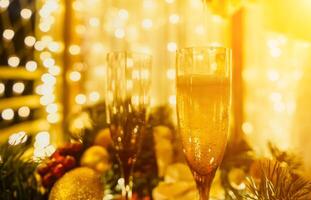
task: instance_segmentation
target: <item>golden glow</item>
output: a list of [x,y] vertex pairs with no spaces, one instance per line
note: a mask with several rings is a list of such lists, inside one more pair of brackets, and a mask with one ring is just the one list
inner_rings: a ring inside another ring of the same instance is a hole
[[53,66],[51,66],[48,70],[49,73],[54,76],[58,76],[61,72],[61,68],[59,66],[55,65]]
[[4,94],[5,90],[5,84],[1,82],[0,83],[0,96]]
[[58,106],[54,103],[47,105],[46,109],[47,113],[51,113],[49,114],[56,113],[58,110]]
[[60,118],[59,114],[55,113],[50,113],[52,114],[48,114],[47,117],[47,121],[52,124],[54,124],[60,121]]
[[17,67],[19,65],[20,61],[19,57],[15,56],[10,56],[12,57],[9,57],[8,61],[8,65],[12,67]]
[[9,108],[5,109],[4,109],[1,114],[2,118],[5,120],[12,120],[14,117],[14,113],[13,109]]
[[24,42],[27,46],[31,47],[35,44],[36,40],[34,36],[27,36],[26,38],[25,36]]
[[90,101],[94,102],[98,102],[100,98],[100,94],[96,91],[94,91],[90,93],[89,96]]
[[23,9],[22,9],[20,13],[22,18],[26,19],[30,19],[32,14],[32,11],[29,9],[25,8]]
[[83,94],[78,94],[75,98],[75,102],[80,105],[82,105],[86,103],[86,96]]
[[0,8],[5,9],[9,6],[10,3],[9,0],[0,0]]
[[173,67],[172,69],[168,69],[167,72],[167,78],[170,80],[174,80],[176,75],[175,69]]
[[18,110],[18,114],[20,117],[24,117],[25,118],[29,116],[30,114],[30,108],[26,106],[22,106],[24,107],[20,107]]
[[46,58],[45,60],[44,58],[43,65],[44,66],[47,68],[49,68],[55,65],[55,60],[52,58]]
[[169,99],[168,101],[170,105],[176,105],[176,95],[171,95],[170,94]]
[[3,36],[6,40],[10,40],[13,39],[13,38],[15,34],[15,32],[11,29],[5,29],[3,32]]
[[40,132],[36,135],[35,140],[34,147],[38,149],[41,149],[47,147],[50,143],[50,136],[49,132],[45,131],[41,131],[43,132]]
[[70,80],[74,82],[76,82],[80,80],[81,79],[81,75],[80,72],[76,71],[72,71],[69,75]]
[[169,42],[167,45],[167,50],[171,52],[176,52],[177,48],[177,44],[174,42]]
[[142,26],[144,29],[148,29],[152,28],[153,24],[153,21],[150,19],[144,19],[142,22]]
[[253,132],[253,128],[252,124],[248,122],[244,122],[242,126],[242,129],[245,134],[251,134]]
[[80,46],[76,45],[71,45],[69,48],[69,53],[72,55],[76,55],[80,54]]
[[121,39],[125,37],[125,33],[124,29],[120,28],[116,29],[114,34],[116,38],[117,38]]
[[100,23],[100,22],[99,18],[95,17],[93,17],[89,19],[89,22],[90,26],[95,27],[93,28],[99,27]]
[[127,10],[123,9],[120,9],[118,13],[119,17],[124,20],[127,20],[129,15]]
[[23,93],[23,92],[25,88],[25,86],[23,82],[17,82],[15,83],[14,83],[13,87],[13,91],[15,94],[19,94]]
[[34,61],[28,61],[25,66],[27,71],[34,72],[37,68],[37,63]]
[[170,23],[175,24],[177,24],[179,22],[180,18],[178,14],[171,14],[169,17],[169,19]]

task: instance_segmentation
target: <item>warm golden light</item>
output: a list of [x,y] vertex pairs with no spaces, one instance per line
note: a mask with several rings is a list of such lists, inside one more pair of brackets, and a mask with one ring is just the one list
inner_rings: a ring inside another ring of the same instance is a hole
[[33,36],[26,36],[24,40],[24,42],[27,46],[31,47],[35,45],[34,44],[36,43],[36,38]]
[[19,94],[23,93],[23,92],[25,88],[25,84],[22,82],[17,82],[15,83],[14,83],[13,87],[13,91],[15,94]]
[[96,91],[94,91],[90,93],[89,96],[90,101],[94,102],[98,102],[100,98],[100,94]]
[[80,46],[76,45],[71,45],[69,48],[69,53],[72,55],[76,55],[80,54]]
[[12,57],[9,57],[8,61],[8,65],[12,67],[17,67],[19,65],[20,61],[19,57],[15,56],[10,56]]
[[5,109],[4,109],[1,114],[2,118],[5,120],[12,120],[14,117],[14,113],[13,109],[9,108]]
[[37,68],[37,63],[34,61],[28,61],[25,66],[26,70],[32,72],[34,72]]
[[13,38],[15,34],[15,32],[11,29],[5,29],[3,32],[3,36],[6,40],[10,40],[13,39]]
[[86,103],[86,96],[83,94],[78,94],[75,98],[75,102],[80,105],[82,105]]
[[142,26],[144,29],[148,29],[152,28],[153,24],[153,21],[150,19],[144,19],[142,22]]
[[0,0],[0,8],[5,9],[9,6],[10,3],[9,0]]
[[69,75],[70,80],[74,82],[76,82],[80,80],[81,79],[81,75],[80,72],[76,71],[72,71]]
[[178,14],[171,14],[169,17],[169,19],[170,23],[175,24],[177,24],[179,22],[180,18]]
[[26,106],[22,106],[24,107],[20,107],[18,110],[18,115],[21,117],[25,118],[29,116],[30,114],[30,108]]
[[5,84],[1,82],[0,83],[0,96],[2,96],[4,94],[5,90]]
[[32,11],[29,9],[25,8],[23,9],[22,9],[20,13],[22,18],[26,19],[30,19],[32,14]]
[[174,42],[169,42],[167,45],[167,50],[171,52],[176,52],[177,48],[177,44]]
[[124,29],[120,28],[116,29],[114,34],[116,38],[117,38],[121,39],[125,37],[125,33]]

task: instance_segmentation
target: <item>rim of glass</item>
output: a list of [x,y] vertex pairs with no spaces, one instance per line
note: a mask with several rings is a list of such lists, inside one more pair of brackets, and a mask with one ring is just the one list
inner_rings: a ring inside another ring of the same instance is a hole
[[152,55],[147,53],[145,53],[134,51],[125,50],[123,51],[112,51],[107,53],[106,56],[107,58],[112,55],[122,55],[122,54],[126,55],[130,55],[139,56],[147,58],[152,59]]
[[196,54],[197,51],[204,51],[215,50],[223,52],[231,52],[231,48],[219,46],[194,46],[192,47],[188,47],[177,49],[176,52],[178,54]]

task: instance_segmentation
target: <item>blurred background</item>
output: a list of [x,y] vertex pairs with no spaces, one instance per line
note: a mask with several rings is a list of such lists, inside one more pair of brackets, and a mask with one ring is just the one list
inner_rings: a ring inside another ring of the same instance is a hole
[[[26,134],[35,138],[34,149],[34,157],[40,158],[50,155],[56,147],[65,141],[70,130],[69,124],[71,117],[86,107],[94,106],[104,101],[105,56],[106,52],[124,49],[148,53],[153,56],[151,106],[168,105],[172,110],[172,118],[175,118],[175,51],[179,48],[193,46],[225,46],[233,49],[234,86],[232,136],[236,140],[246,137],[259,154],[267,154],[267,142],[271,141],[282,149],[293,149],[300,154],[311,169],[311,122],[311,25],[311,0],[185,0],[181,1],[171,0],[0,0],[0,142],[4,142],[8,139],[12,144],[22,140]],[[83,122],[79,121],[70,125],[79,128]]]

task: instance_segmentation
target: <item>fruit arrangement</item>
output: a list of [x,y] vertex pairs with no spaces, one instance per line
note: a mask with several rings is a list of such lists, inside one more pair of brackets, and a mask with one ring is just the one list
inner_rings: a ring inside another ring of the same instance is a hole
[[39,175],[40,175],[42,180],[42,184],[45,188],[49,188],[61,177],[68,171],[72,169],[77,166],[77,161],[79,156],[82,151],[83,147],[82,143],[71,143],[59,148],[52,154],[50,158],[44,161],[38,166],[37,171]]

